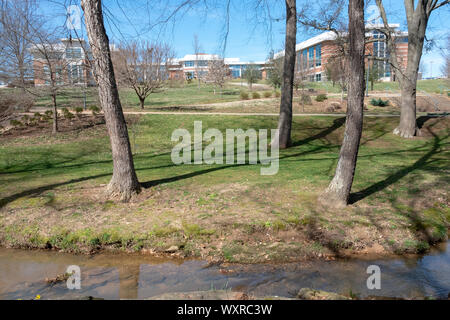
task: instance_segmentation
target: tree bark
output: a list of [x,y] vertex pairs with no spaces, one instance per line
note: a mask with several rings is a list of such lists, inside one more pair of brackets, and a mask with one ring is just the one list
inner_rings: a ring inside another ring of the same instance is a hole
[[127,128],[120,101],[113,68],[108,38],[104,26],[101,0],[82,0],[81,4],[85,15],[86,28],[93,57],[93,68],[95,77],[99,87],[99,97],[102,108],[104,112],[106,124],[111,142],[113,165],[113,176],[107,188],[107,195],[113,197],[118,197],[123,201],[128,201],[133,194],[140,192],[140,186],[135,171]]
[[56,134],[58,131],[58,114],[57,107],[56,94],[52,94],[53,110],[53,119],[52,134]]
[[143,109],[144,109],[145,102],[145,98],[141,98],[139,97],[140,104],[140,108]]
[[279,136],[272,141],[272,144],[278,144],[279,149],[284,149],[290,147],[292,143],[291,138],[292,114],[293,86],[294,81],[295,63],[296,54],[295,49],[296,43],[297,21],[296,0],[285,0],[286,10],[286,26],[285,49],[285,54],[283,68],[283,77],[281,93],[280,112],[278,127],[279,131]]
[[416,114],[416,93],[418,72],[422,55],[427,25],[432,11],[449,4],[449,1],[432,1],[418,0],[417,2],[408,0],[404,0],[405,11],[408,27],[408,53],[406,70],[402,69],[397,58],[395,41],[395,37],[389,26],[386,13],[383,5],[382,0],[376,0],[386,32],[388,49],[390,53],[390,63],[400,84],[401,90],[401,113],[399,125],[395,128],[393,133],[405,138],[412,138],[415,136],[420,135],[420,131],[417,125]]
[[412,79],[406,79],[406,77],[400,82],[401,90],[401,108],[400,121],[398,126],[394,129],[393,133],[400,136],[404,138],[412,138],[420,135],[420,130],[417,125],[416,114],[416,93],[417,79],[417,75],[413,76],[416,80]]
[[363,110],[365,85],[364,68],[364,38],[365,34],[364,17],[364,0],[349,0],[349,7],[349,74],[348,103],[345,132],[342,146],[340,152],[339,159],[334,177],[328,187],[319,199],[322,203],[332,207],[342,207],[347,206],[354,177],[362,130],[363,122]]

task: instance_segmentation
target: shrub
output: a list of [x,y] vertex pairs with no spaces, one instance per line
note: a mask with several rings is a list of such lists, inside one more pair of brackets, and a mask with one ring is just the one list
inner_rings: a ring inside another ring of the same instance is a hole
[[23,125],[24,124],[20,121],[13,119],[15,120],[11,120],[10,123],[13,127],[22,127]]
[[322,102],[328,99],[326,94],[320,94],[318,95],[317,95],[315,100],[318,102]]
[[268,91],[264,91],[263,96],[264,94],[264,98],[268,98],[272,97],[272,92]]
[[249,98],[249,94],[246,92],[242,91],[240,94],[241,101],[242,100],[248,100]]
[[30,117],[28,115],[24,115],[22,118],[23,123],[27,125],[30,123]]
[[63,108],[62,110],[63,114],[66,119],[72,119],[74,116],[67,108]]
[[49,117],[53,116],[53,111],[51,110],[46,110],[45,113],[46,116]]
[[384,107],[388,105],[389,105],[389,101],[387,100],[383,100],[380,98],[378,99],[372,99],[371,101],[371,105],[375,106]]
[[100,111],[99,107],[98,107],[94,105],[92,106],[91,106],[88,108],[91,112],[93,116],[97,115]]
[[80,115],[83,111],[84,109],[81,107],[76,107],[74,110],[77,115]]
[[257,92],[253,92],[252,94],[252,98],[255,99],[260,99],[261,97],[259,93]]
[[302,95],[301,98],[301,102],[306,105],[312,105],[312,100],[310,96],[308,95]]
[[275,97],[279,98],[280,96],[281,98],[281,92],[279,91],[275,91]]

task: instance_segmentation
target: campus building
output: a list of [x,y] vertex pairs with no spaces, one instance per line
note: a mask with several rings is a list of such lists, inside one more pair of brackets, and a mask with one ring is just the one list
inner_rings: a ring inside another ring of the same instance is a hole
[[[304,80],[312,82],[318,82],[327,80],[327,64],[334,58],[339,56],[338,38],[335,32],[329,31],[318,35],[296,45],[296,71],[301,72]],[[389,52],[386,44],[384,40],[385,35],[376,30],[382,25],[366,25],[366,35],[371,41],[366,46],[366,67],[377,68],[381,81],[395,81],[395,76],[391,69],[389,62],[377,60],[376,58],[389,58]],[[401,68],[406,68],[408,51],[408,32],[396,31],[396,52],[398,61]],[[284,51],[278,53],[273,57],[276,59],[284,56]],[[390,27],[396,30],[400,29],[398,24],[391,24]]]
[[[198,54],[190,54],[180,59],[174,59],[169,66],[169,77],[172,79],[186,79],[203,78],[207,75],[210,61],[215,61],[222,60],[221,56],[209,54],[200,53]],[[238,58],[224,58],[223,61],[225,65],[229,67],[231,78],[242,78],[246,69],[250,65],[256,65],[262,72],[266,63],[264,62],[246,62],[242,61]]]
[[84,40],[80,39],[62,39],[59,43],[36,45],[30,48],[33,58],[34,86],[40,86],[49,85],[51,73],[54,73],[57,85],[96,85],[90,68],[89,60],[91,60],[90,54],[85,52],[87,46]]

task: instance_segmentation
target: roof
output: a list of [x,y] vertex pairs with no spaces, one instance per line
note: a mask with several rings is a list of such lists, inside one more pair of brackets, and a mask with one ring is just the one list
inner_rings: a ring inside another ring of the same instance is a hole
[[[296,45],[296,51],[299,51],[312,46],[316,45],[325,41],[334,40],[335,40],[337,36],[335,32],[331,31],[328,31],[311,38]],[[278,58],[284,55],[284,50],[279,52],[274,55],[274,58]]]

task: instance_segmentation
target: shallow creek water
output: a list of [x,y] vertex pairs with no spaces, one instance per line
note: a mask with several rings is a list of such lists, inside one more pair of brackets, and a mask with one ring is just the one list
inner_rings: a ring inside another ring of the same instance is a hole
[[[446,299],[450,291],[450,242],[439,245],[426,255],[384,259],[343,259],[332,261],[313,261],[300,263],[247,265],[207,266],[207,262],[198,260],[179,260],[151,257],[143,255],[101,254],[90,256],[41,251],[31,251],[7,249],[0,249],[0,299],[31,299],[39,295],[44,299],[73,299],[90,296],[107,299],[145,299],[165,293],[176,292],[201,291],[225,289],[246,292],[259,297],[268,296],[294,297],[300,288],[306,287],[345,294],[354,293],[361,297],[375,296],[405,298],[415,298],[430,297]],[[81,290],[68,290],[65,281],[51,286],[45,282],[45,278],[52,278],[64,273],[69,265],[78,265],[81,270]],[[367,270],[368,265],[378,265],[381,270],[381,290],[368,290],[366,283],[368,277]]]

